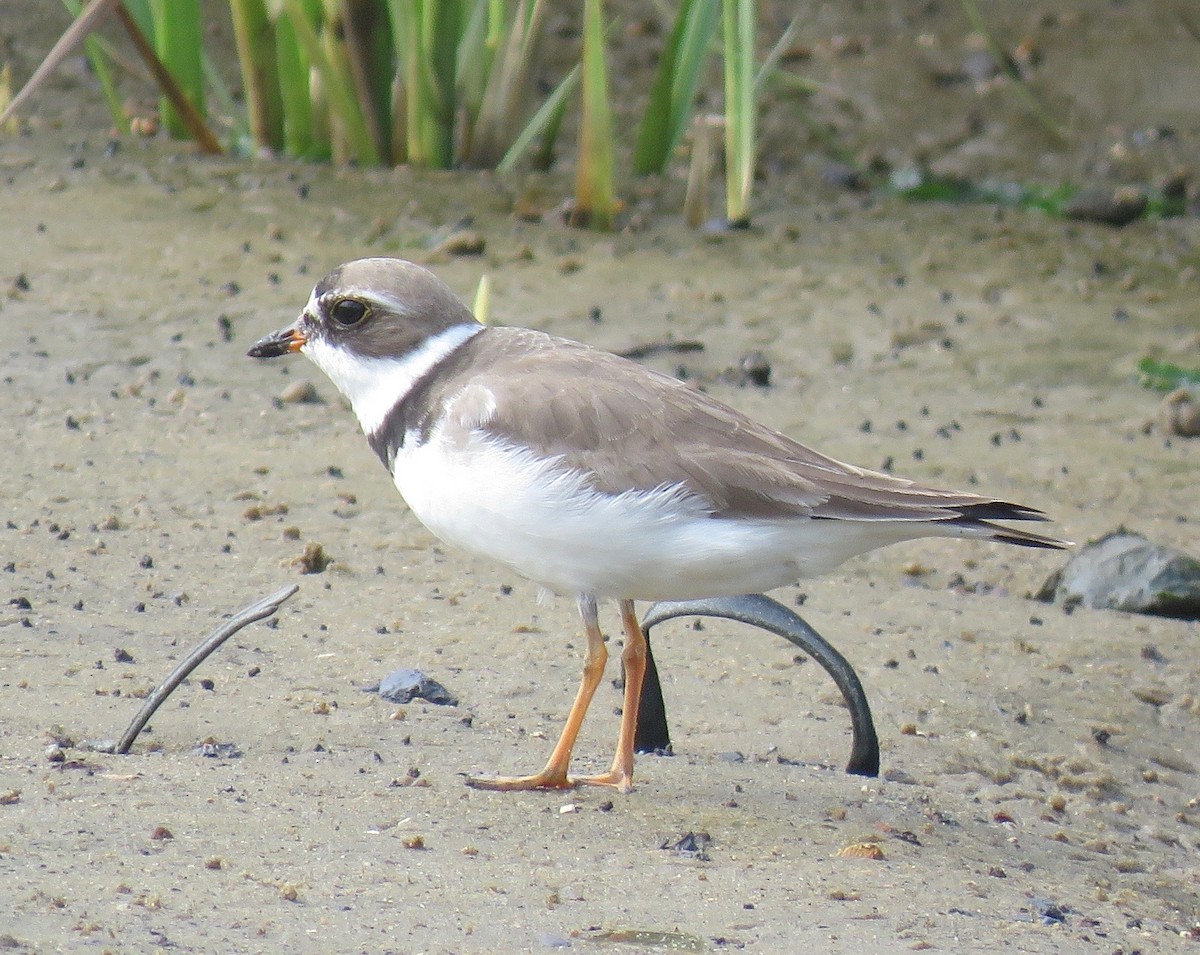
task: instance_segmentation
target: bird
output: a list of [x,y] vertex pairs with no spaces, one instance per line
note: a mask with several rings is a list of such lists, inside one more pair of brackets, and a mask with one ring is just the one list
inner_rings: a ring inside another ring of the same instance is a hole
[[[484,557],[554,593],[574,596],[587,638],[581,682],[558,741],[543,769],[527,776],[468,776],[471,787],[502,791],[557,790],[589,785],[631,791],[638,705],[646,664],[646,645],[634,601],[684,600],[765,592],[831,570],[849,558],[880,547],[922,537],[972,538],[1036,548],[1060,549],[1066,542],[1001,523],[1049,521],[1042,510],[968,492],[938,489],[829,458],[675,378],[588,345],[527,328],[484,325],[433,272],[400,258],[372,257],[341,264],[317,283],[296,321],[254,343],[250,357],[271,358],[301,352],[324,372],[349,403],[369,443],[415,517],[442,542]],[[624,701],[612,768],[596,775],[569,774],[578,733],[603,674],[608,656],[597,613],[600,601],[616,601],[623,630]]]

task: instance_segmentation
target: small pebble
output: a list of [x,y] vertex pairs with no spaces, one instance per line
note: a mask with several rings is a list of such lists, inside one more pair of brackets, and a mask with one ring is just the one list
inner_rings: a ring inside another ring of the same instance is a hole
[[280,404],[310,404],[323,403],[316,388],[311,381],[304,379],[293,381],[279,393],[278,400]]
[[437,246],[435,251],[454,256],[477,256],[482,255],[486,247],[486,241],[482,234],[473,230],[461,230],[451,234]]
[[1116,190],[1094,189],[1083,190],[1063,204],[1062,213],[1066,218],[1120,227],[1137,220],[1144,214],[1148,203],[1145,193],[1136,188],[1124,187]]
[[1188,438],[1200,437],[1200,395],[1188,388],[1178,388],[1166,395],[1158,408],[1158,419],[1164,433]]

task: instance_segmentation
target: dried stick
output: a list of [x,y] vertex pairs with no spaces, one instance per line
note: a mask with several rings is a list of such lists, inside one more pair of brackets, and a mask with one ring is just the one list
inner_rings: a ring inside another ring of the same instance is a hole
[[113,750],[117,754],[127,754],[135,740],[157,709],[188,675],[231,636],[249,624],[274,614],[281,605],[298,591],[298,585],[291,584],[272,595],[261,599],[247,606],[222,624],[176,667],[164,682],[150,695]]

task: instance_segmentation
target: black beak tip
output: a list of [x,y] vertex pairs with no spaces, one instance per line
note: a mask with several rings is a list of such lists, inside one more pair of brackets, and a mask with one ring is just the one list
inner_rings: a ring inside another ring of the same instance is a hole
[[272,342],[268,339],[263,339],[256,343],[248,350],[247,355],[253,358],[265,358],[276,357],[282,354],[278,344]]
[[295,339],[292,328],[288,328],[263,337],[252,346],[247,353],[249,357],[258,358],[272,358],[282,356],[296,350]]

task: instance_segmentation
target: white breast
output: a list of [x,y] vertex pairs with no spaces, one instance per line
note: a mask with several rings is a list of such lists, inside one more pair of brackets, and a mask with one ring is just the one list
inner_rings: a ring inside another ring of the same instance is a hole
[[416,516],[438,537],[454,546],[483,555],[556,592],[643,600],[684,599],[762,592],[832,568],[854,554],[901,538],[878,524],[872,533],[884,539],[864,540],[861,526],[849,537],[847,522],[798,520],[766,522],[709,518],[702,503],[679,487],[605,495],[591,489],[583,475],[563,469],[558,462],[477,434],[452,448],[435,432],[424,445],[412,433],[396,456],[393,473],[396,486]]

